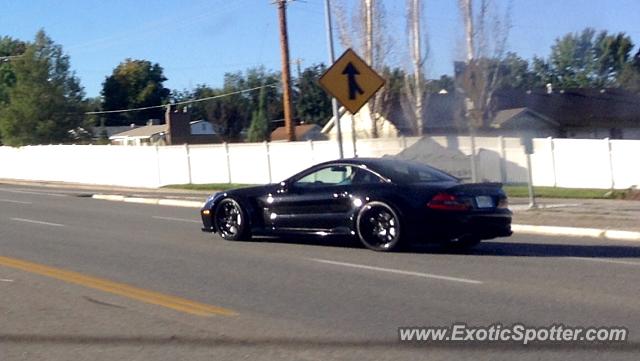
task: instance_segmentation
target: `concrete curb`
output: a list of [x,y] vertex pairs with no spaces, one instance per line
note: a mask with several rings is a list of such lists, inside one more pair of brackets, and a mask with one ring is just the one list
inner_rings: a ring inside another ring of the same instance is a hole
[[640,232],[591,228],[568,227],[554,226],[526,225],[512,224],[512,229],[514,233],[547,235],[599,238],[604,239],[626,241],[640,241]]
[[[591,228],[553,226],[512,224],[512,229],[514,233],[542,235],[548,235],[578,237],[586,237],[602,239],[625,241],[640,241],[640,232]],[[91,198],[100,200],[119,201],[133,203],[183,207],[190,208],[202,208],[203,202],[174,199],[142,198],[138,197],[128,197],[121,195],[94,194]]]
[[116,195],[94,194],[91,198],[100,200],[115,201],[120,201],[130,203],[147,204],[156,205],[171,206],[191,208],[201,208],[204,202],[173,199],[143,198],[139,197],[126,197],[122,195]]

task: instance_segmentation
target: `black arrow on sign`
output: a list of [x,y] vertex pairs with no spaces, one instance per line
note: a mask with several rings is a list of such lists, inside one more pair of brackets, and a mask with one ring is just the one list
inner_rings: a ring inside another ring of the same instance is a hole
[[343,74],[347,75],[348,79],[349,93],[349,99],[355,101],[357,94],[364,94],[364,92],[358,84],[356,80],[356,75],[359,75],[360,73],[353,64],[349,62],[344,69],[342,73]]

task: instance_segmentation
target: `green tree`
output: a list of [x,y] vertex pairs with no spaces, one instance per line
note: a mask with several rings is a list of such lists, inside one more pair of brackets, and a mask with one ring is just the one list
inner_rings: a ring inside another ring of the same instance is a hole
[[6,101],[0,109],[0,131],[4,144],[15,146],[30,144],[55,143],[68,141],[70,136],[69,131],[73,130],[84,122],[83,90],[78,79],[70,69],[68,56],[64,54],[61,46],[56,44],[41,30],[36,35],[34,42],[26,45],[23,55],[11,60],[11,70],[14,77],[13,83],[8,89]]
[[[169,100],[170,90],[162,85],[167,79],[163,74],[163,70],[158,63],[153,64],[146,60],[137,60],[127,59],[115,68],[112,74],[105,79],[101,93],[103,97],[102,107],[104,111],[139,108],[156,106],[165,104]],[[106,114],[107,125],[125,125],[130,123],[143,124],[149,119],[163,117],[164,112],[163,108],[150,109],[132,112]]]
[[633,46],[631,39],[623,33],[609,34],[605,31],[598,33],[592,28],[588,28],[579,33],[570,33],[556,40],[552,48],[548,66],[550,73],[550,83],[561,88],[610,87],[618,85],[617,80],[629,58],[629,54]]
[[307,123],[311,123],[318,124],[322,126],[332,117],[331,103],[331,99],[327,93],[318,85],[318,80],[322,74],[327,70],[324,64],[317,64],[304,69],[300,76],[296,81],[296,111],[298,119]]
[[455,90],[455,85],[454,80],[451,76],[447,75],[441,75],[439,79],[435,79],[427,81],[427,93],[437,93],[443,90],[449,93],[453,93]]
[[[266,70],[263,66],[251,68],[246,71],[244,77],[244,89],[248,89],[265,86],[265,113],[268,120],[270,121],[284,118],[282,95],[276,85],[280,83],[281,76],[279,72]],[[258,108],[260,101],[260,91],[256,90],[243,94],[249,100],[249,106],[252,111]]]
[[634,57],[632,61],[628,62],[624,65],[623,69],[618,78],[619,83],[622,88],[635,93],[640,94],[640,50],[638,50]]
[[[267,71],[264,67],[249,68],[246,72],[225,73],[222,88],[214,88],[204,85],[199,85],[192,91],[174,92],[173,100],[200,99],[212,97],[216,98],[204,101],[192,103],[189,107],[194,117],[200,119],[205,119],[213,123],[225,141],[238,141],[243,140],[240,135],[242,131],[249,128],[252,122],[252,116],[256,110],[262,107],[266,118],[267,128],[271,120],[282,118],[283,114],[281,94],[275,85],[280,81],[278,72]],[[264,97],[263,106],[260,105],[260,96]]]
[[491,66],[491,71],[495,71],[498,69],[496,89],[504,89],[508,88],[519,89],[528,89],[542,85],[537,80],[534,72],[530,71],[530,66],[528,61],[520,57],[514,53],[510,52],[500,61],[495,61]]
[[264,141],[269,139],[269,124],[266,113],[266,109],[265,104],[267,88],[264,87],[260,89],[259,96],[259,104],[257,108],[253,111],[251,123],[248,131],[247,140],[250,142],[259,142]]
[[15,85],[16,79],[12,64],[13,60],[22,55],[26,49],[26,43],[10,37],[0,37],[0,106],[9,102],[8,93],[10,88]]
[[212,97],[217,98],[191,104],[191,111],[193,116],[198,119],[204,119],[212,122],[219,132],[221,137],[226,141],[236,141],[240,140],[240,133],[248,125],[250,112],[249,101],[243,94],[238,92],[245,89],[245,83],[244,79],[240,73],[227,73],[224,77],[224,84],[222,88],[212,88],[205,85],[200,85],[195,88],[192,94],[192,99],[200,99]]

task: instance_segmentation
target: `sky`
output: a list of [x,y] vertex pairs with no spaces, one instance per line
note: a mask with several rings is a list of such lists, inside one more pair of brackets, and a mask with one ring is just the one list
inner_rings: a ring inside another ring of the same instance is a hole
[[[72,69],[80,79],[88,97],[98,96],[105,78],[126,58],[145,60],[160,64],[167,79],[165,87],[178,90],[191,89],[197,85],[222,86],[224,73],[242,71],[262,64],[268,69],[279,70],[281,65],[277,8],[271,0],[74,0],[0,0],[0,35],[31,41],[39,29],[43,29],[69,55]],[[640,0],[512,0],[511,27],[507,49],[527,59],[535,55],[547,57],[555,39],[569,32],[577,32],[587,27],[614,32],[626,32],[636,43],[640,43]],[[430,54],[426,67],[427,74],[433,78],[452,73],[453,63],[462,53],[462,28],[456,0],[424,0],[424,14]],[[321,62],[328,63],[328,52],[324,13],[324,0],[297,0],[289,3],[287,10],[291,60],[300,59],[302,68]],[[387,22],[386,32],[391,41],[387,43],[392,61],[399,65],[406,61],[405,0],[383,0]],[[345,2],[348,9],[356,0],[332,0],[332,4]],[[336,32],[336,57],[343,51]],[[500,9],[506,8],[507,0],[493,0]]]

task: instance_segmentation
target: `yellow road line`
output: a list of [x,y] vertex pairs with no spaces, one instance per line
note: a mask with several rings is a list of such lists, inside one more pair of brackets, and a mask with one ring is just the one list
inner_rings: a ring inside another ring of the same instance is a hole
[[99,278],[88,276],[78,273],[21,260],[17,259],[0,256],[0,266],[8,267],[52,278],[121,296],[147,303],[161,306],[178,311],[200,316],[211,316],[216,315],[231,316],[238,315],[234,311],[224,308],[201,303],[178,297],[163,294]]

